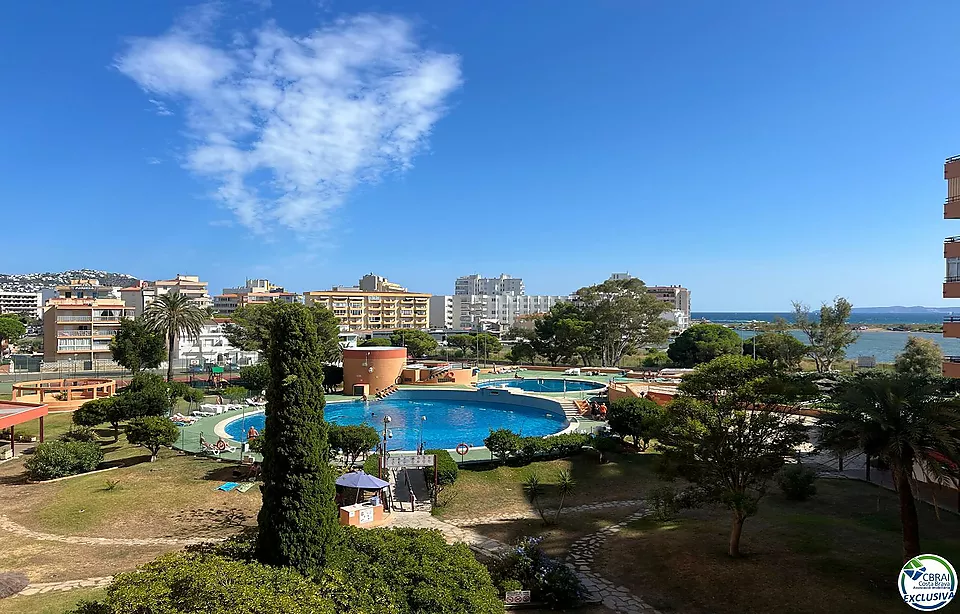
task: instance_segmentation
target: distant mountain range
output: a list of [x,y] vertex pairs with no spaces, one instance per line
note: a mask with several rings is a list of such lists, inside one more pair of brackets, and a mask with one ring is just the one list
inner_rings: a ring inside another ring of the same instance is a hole
[[112,287],[116,286],[123,287],[138,283],[139,279],[128,274],[86,269],[53,272],[18,274],[8,274],[0,273],[0,289],[9,291],[28,292],[39,292],[45,289],[66,284],[73,279],[94,279],[104,286]]
[[902,314],[945,313],[956,313],[960,312],[960,306],[954,307],[935,307],[913,306],[889,306],[885,307],[855,307],[851,310],[853,314],[876,314],[881,313],[885,314],[889,313]]

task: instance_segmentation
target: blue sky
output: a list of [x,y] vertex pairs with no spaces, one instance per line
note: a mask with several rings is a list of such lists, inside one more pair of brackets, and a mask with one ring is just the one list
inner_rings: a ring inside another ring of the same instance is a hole
[[299,291],[352,282],[371,270],[419,291],[451,294],[457,275],[508,273],[525,278],[529,293],[566,293],[625,269],[652,284],[683,284],[692,290],[694,310],[783,310],[796,298],[814,304],[844,294],[856,305],[941,304],[942,240],[960,229],[942,218],[942,159],[960,152],[960,124],[952,119],[959,86],[951,71],[960,6],[957,2],[650,2],[637,0],[584,2],[274,2],[240,1],[220,4],[100,2],[68,3],[39,0],[8,5],[0,25],[3,131],[0,141],[0,197],[6,229],[0,271],[16,273],[86,267],[125,272],[149,279],[197,273],[218,289],[260,275]]

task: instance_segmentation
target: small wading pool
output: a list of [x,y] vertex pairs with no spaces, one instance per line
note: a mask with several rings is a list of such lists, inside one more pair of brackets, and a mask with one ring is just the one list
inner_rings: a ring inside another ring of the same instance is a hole
[[[387,446],[392,450],[415,450],[420,440],[421,424],[423,441],[426,448],[452,449],[462,442],[474,447],[481,446],[491,430],[506,428],[526,436],[546,436],[563,430],[569,425],[558,402],[547,399],[512,395],[508,391],[488,390],[439,390],[435,391],[401,390],[383,400],[366,402],[356,401],[327,404],[324,411],[326,420],[340,425],[367,424],[382,432],[384,413],[392,418],[389,428],[393,435]],[[263,429],[265,418],[262,411],[231,420],[223,428],[234,441],[243,442],[251,425],[259,431]]]
[[545,378],[514,378],[512,379],[503,379],[482,381],[477,384],[477,388],[516,388],[529,392],[545,392],[549,393],[590,391],[599,390],[605,387],[603,383],[584,380]]

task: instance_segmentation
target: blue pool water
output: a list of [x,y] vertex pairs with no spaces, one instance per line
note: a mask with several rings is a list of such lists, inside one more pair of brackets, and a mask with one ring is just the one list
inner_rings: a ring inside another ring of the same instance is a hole
[[[526,436],[544,436],[562,431],[568,425],[561,409],[555,402],[542,399],[517,399],[516,403],[531,403],[527,405],[504,402],[512,400],[504,393],[487,401],[479,400],[480,393],[473,391],[434,392],[432,396],[448,396],[453,398],[433,398],[425,394],[413,394],[402,391],[382,401],[330,403],[325,407],[325,420],[339,424],[368,424],[382,431],[384,413],[392,418],[389,428],[393,435],[388,444],[390,450],[415,450],[419,442],[421,421],[423,426],[423,439],[425,447],[451,449],[464,442],[473,447],[482,446],[491,429],[506,428]],[[250,425],[261,431],[264,425],[264,413],[255,413],[232,421],[225,426],[226,433],[236,441],[245,441]]]
[[530,392],[573,392],[599,390],[606,385],[602,383],[580,380],[569,380],[546,378],[515,379],[490,380],[481,382],[476,385],[480,388],[498,387],[516,388]]

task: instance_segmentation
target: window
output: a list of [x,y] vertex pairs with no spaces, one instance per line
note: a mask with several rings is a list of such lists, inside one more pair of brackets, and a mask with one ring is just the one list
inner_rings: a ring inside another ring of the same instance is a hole
[[947,269],[946,276],[948,280],[955,280],[960,281],[960,258],[948,258],[946,262]]

